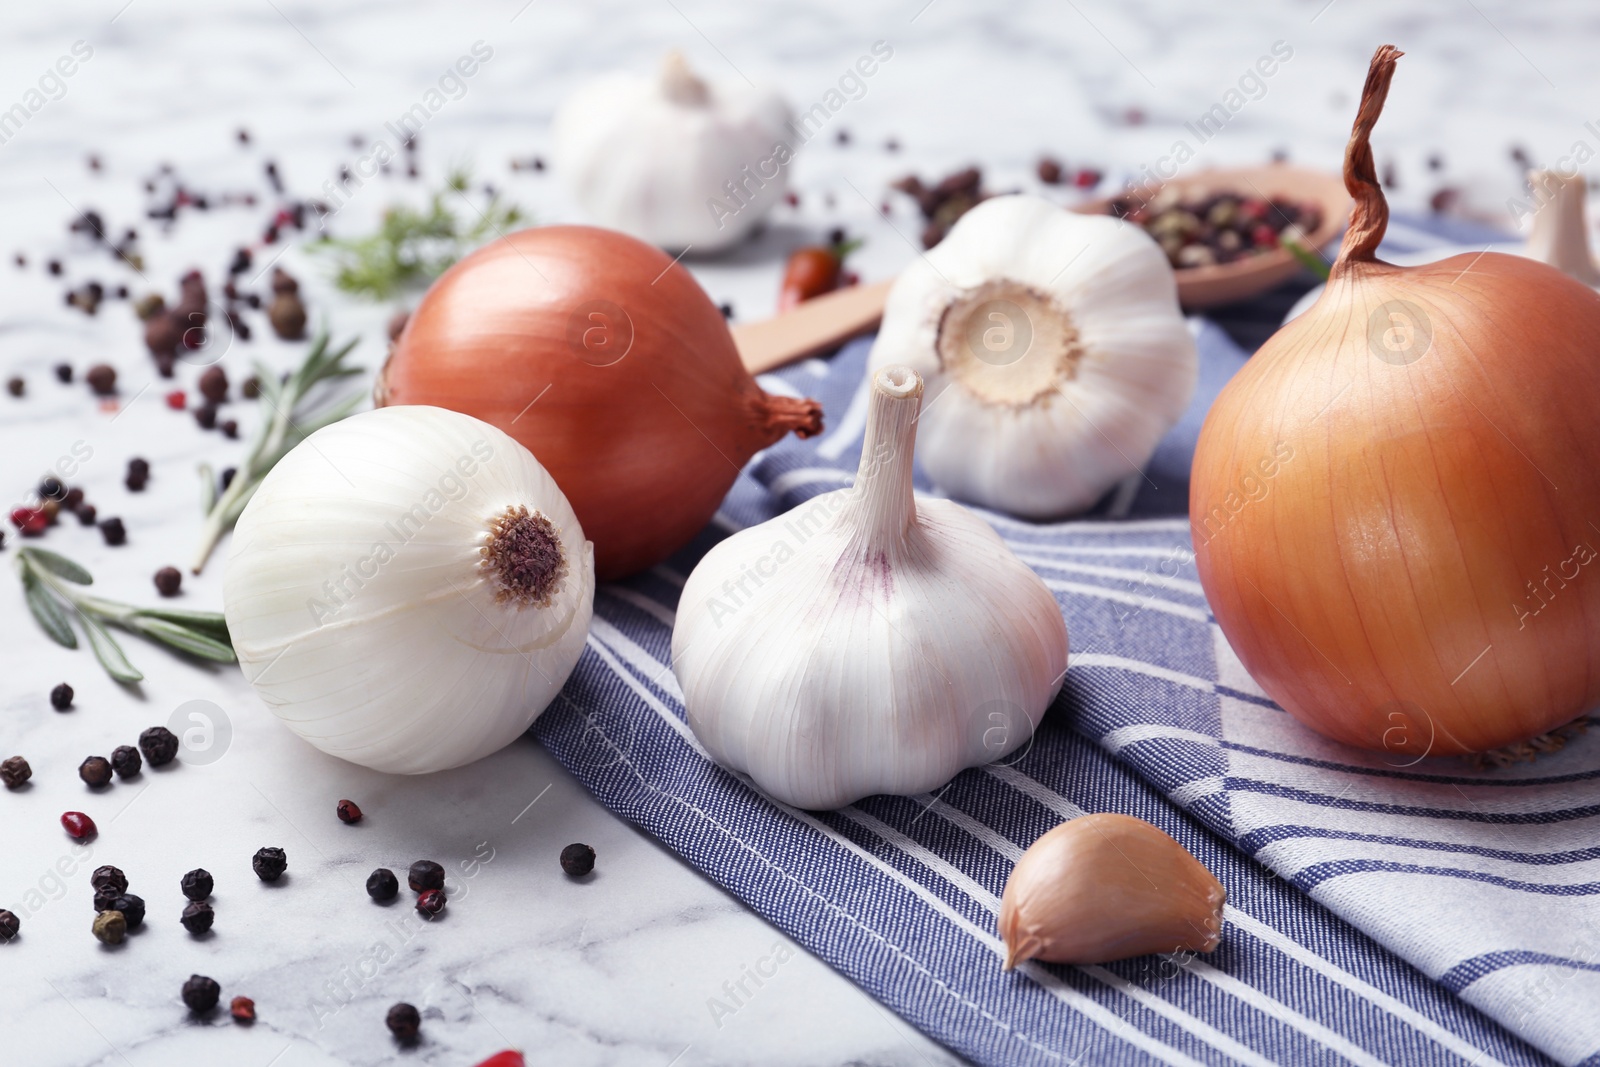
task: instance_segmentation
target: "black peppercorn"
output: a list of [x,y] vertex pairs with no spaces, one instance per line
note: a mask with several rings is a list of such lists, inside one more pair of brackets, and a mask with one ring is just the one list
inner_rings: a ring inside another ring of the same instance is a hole
[[214,404],[219,404],[225,401],[228,390],[228,381],[226,373],[222,367],[214,365],[207,368],[199,378],[198,387],[201,394]]
[[393,871],[386,868],[378,868],[371,873],[366,882],[366,889],[370,897],[376,901],[387,901],[392,899],[398,894],[399,886],[398,880]]
[[411,890],[418,892],[440,889],[444,887],[445,869],[436,862],[428,860],[418,860],[410,866],[408,874],[408,884]]
[[69,511],[76,511],[84,502],[84,491],[80,488],[70,486],[61,502],[61,507]]
[[131,491],[138,492],[143,490],[149,478],[150,470],[148,462],[141,458],[136,457],[129,460],[125,478],[125,485]]
[[217,409],[215,405],[209,402],[196,408],[194,414],[197,423],[202,429],[209,430],[215,428],[217,419]]
[[54,372],[59,381],[64,384],[72,383],[73,375],[73,369],[71,363],[59,363],[54,368]]
[[111,887],[97,888],[93,898],[93,907],[96,912],[115,910],[115,905],[122,895],[121,891]]
[[40,496],[47,500],[61,501],[66,496],[66,487],[56,478],[51,476],[45,478],[39,483],[38,490]]
[[109,396],[115,394],[117,374],[114,368],[107,364],[97,364],[90,368],[85,377],[93,393],[99,396]]
[[336,806],[336,812],[339,819],[346,824],[352,824],[360,821],[363,816],[361,809],[352,801],[345,799],[340,799]]
[[282,848],[264,847],[255,852],[252,862],[252,869],[262,881],[276,882],[284,872],[287,866],[286,854]]
[[12,756],[0,763],[0,781],[9,789],[18,789],[31,778],[31,767],[26,759],[20,756]]
[[110,909],[120,912],[124,915],[128,930],[132,931],[140,927],[144,921],[146,909],[144,899],[136,895],[124,893],[116,898],[111,904]]
[[108,546],[114,547],[123,545],[126,540],[126,530],[120,518],[113,517],[98,524],[105,542]]
[[194,974],[183,985],[181,995],[184,1004],[193,1012],[197,1014],[208,1013],[214,1009],[220,996],[220,985],[212,978]]
[[184,896],[192,901],[201,901],[211,897],[214,887],[214,880],[211,874],[203,869],[194,869],[183,875],[181,879],[181,889]]
[[137,749],[132,746],[123,745],[113,750],[111,757],[112,768],[119,778],[126,779],[140,774],[142,769],[142,760]]
[[20,929],[20,919],[12,912],[5,909],[0,909],[0,941],[8,942],[16,937]]
[[388,1010],[386,1017],[386,1025],[393,1035],[402,1042],[409,1043],[416,1041],[419,1033],[420,1025],[420,1014],[414,1006],[408,1003],[401,1002],[394,1005]]
[[160,595],[164,597],[172,597],[177,595],[180,591],[182,579],[181,573],[176,567],[166,566],[156,572],[153,579]]
[[6,385],[7,390],[12,397],[19,398],[24,396],[26,389],[26,380],[19,376],[13,376],[7,380]]
[[91,504],[81,504],[76,510],[81,525],[88,526],[95,525],[97,513],[96,507]]
[[437,889],[431,889],[420,893],[415,908],[424,919],[432,920],[443,912],[447,903],[447,897],[443,890]]
[[140,735],[138,744],[145,757],[153,767],[159,767],[171,762],[178,753],[180,742],[176,735],[164,726],[156,726],[145,730]]
[[210,904],[199,900],[192,900],[183,909],[180,920],[183,926],[192,934],[203,934],[210,930],[214,921],[214,911]]
[[233,439],[237,439],[239,430],[237,420],[228,419],[219,423],[219,429],[226,438]]
[[73,706],[74,691],[71,686],[65,683],[60,683],[51,690],[50,699],[53,708],[58,711],[64,711]]
[[95,937],[103,943],[113,945],[122,943],[125,939],[128,927],[125,916],[114,909],[98,912],[93,922],[92,931]]
[[113,772],[110,761],[103,756],[89,756],[81,763],[78,772],[81,779],[92,788],[101,788],[111,784]]
[[565,847],[560,854],[560,865],[566,874],[573,877],[581,877],[587,875],[593,870],[596,856],[595,850],[589,844],[575,843]]
[[128,883],[125,873],[115,866],[105,865],[95,868],[90,877],[90,884],[97,890],[111,890],[115,896],[127,891]]

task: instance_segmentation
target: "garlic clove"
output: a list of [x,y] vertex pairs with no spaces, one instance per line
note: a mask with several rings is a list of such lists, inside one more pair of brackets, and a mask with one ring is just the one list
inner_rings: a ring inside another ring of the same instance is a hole
[[1585,214],[1586,183],[1581,175],[1567,176],[1552,171],[1534,170],[1528,176],[1536,208],[1526,246],[1526,255],[1555,267],[1584,284],[1593,287],[1600,286],[1600,273],[1591,254]]
[[1218,946],[1227,891],[1203,864],[1167,834],[1143,820],[1111,812],[1070,819],[1039,838],[1023,855],[1010,874],[1002,898],[998,929],[1007,946],[1006,970],[1029,959],[1072,964],[1103,963],[1156,952],[1209,952]]

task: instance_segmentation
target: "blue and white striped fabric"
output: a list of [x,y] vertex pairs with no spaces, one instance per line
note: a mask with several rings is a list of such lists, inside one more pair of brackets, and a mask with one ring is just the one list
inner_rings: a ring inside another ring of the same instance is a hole
[[[1534,764],[1479,772],[1458,761],[1429,761],[1403,769],[1312,735],[1266,699],[1242,669],[1211,618],[1193,569],[1185,510],[1192,443],[1207,404],[1245,357],[1214,324],[1196,322],[1203,376],[1195,405],[1138,481],[1113,494],[1104,509],[1124,516],[1041,526],[985,515],[1058,596],[1074,649],[1064,689],[1025,755],[962,774],[934,796],[871,798],[833,814],[787,809],[711,762],[688,728],[668,657],[673,613],[686,574],[717,539],[852,481],[861,441],[865,342],[764,379],[766,387],[821,399],[831,429],[819,442],[786,441],[751,461],[710,529],[664,567],[598,591],[591,642],[562,699],[535,725],[536,736],[611,809],[641,826],[920,1029],[982,1064],[1218,1063],[1501,1064],[1600,1063],[1600,802],[1600,744],[1585,738]],[[1091,968],[1030,964],[1006,974],[994,921],[1006,876],[1023,849],[1059,821],[1089,811],[1118,811],[1147,819],[1174,836],[1216,873],[1229,892],[1224,939],[1215,953],[1196,959],[1151,957]]]

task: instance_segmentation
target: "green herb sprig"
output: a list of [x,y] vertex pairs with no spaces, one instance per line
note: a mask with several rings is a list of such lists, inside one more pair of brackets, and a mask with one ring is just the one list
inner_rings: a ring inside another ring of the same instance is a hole
[[15,560],[29,608],[41,628],[56,642],[71,649],[79,646],[72,622],[75,617],[98,661],[115,681],[132,684],[144,679],[108,631],[107,625],[119,627],[194,657],[224,663],[237,662],[223,614],[172,608],[142,608],[86,594],[79,588],[93,583],[91,573],[75,562],[51,551],[30,546],[19,549]]
[[1291,236],[1284,235],[1281,240],[1283,247],[1303,266],[1325,282],[1330,278],[1331,268],[1318,252]]
[[[522,223],[526,218],[518,207],[503,202],[498,193],[491,194],[481,210],[465,198],[471,175],[462,169],[450,172],[445,188],[432,194],[426,211],[397,204],[386,210],[377,233],[355,238],[325,237],[310,244],[311,251],[329,254],[335,263],[334,283],[342,290],[381,301],[388,299],[404,288],[429,281],[453,265],[460,257],[490,239]],[[450,198],[462,199],[472,210],[472,216],[464,222],[450,207]]]
[[232,527],[269,470],[292,449],[312,433],[350,415],[366,396],[361,391],[329,405],[327,391],[315,391],[318,385],[363,373],[363,368],[350,366],[343,361],[360,339],[351,340],[338,349],[330,350],[330,334],[325,330],[318,335],[301,366],[283,380],[259,362],[254,367],[260,387],[260,398],[270,411],[257,434],[249,452],[226,489],[217,494],[215,475],[208,465],[201,464],[203,525],[199,548],[191,570],[199,575],[222,535]]

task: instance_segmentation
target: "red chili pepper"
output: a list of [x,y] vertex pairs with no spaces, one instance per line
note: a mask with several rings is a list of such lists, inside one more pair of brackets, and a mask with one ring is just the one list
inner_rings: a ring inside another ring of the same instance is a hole
[[477,1064],[476,1067],[525,1067],[525,1059],[521,1052],[513,1050],[506,1050],[495,1054]]
[[778,306],[780,311],[788,310],[805,301],[836,289],[839,283],[842,260],[832,248],[818,246],[800,248],[792,253],[787,263],[780,291]]
[[75,839],[83,839],[97,834],[97,829],[92,819],[85,813],[73,811],[63,813],[60,820],[63,827],[69,835]]

